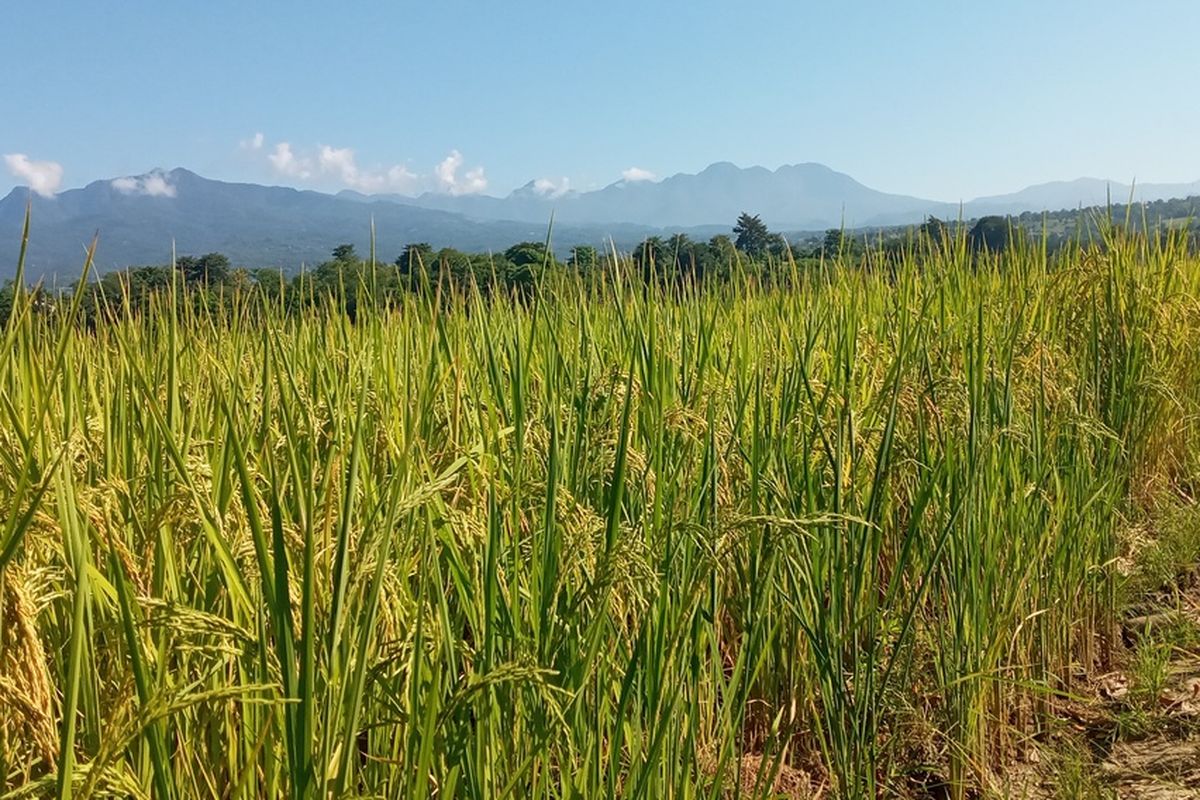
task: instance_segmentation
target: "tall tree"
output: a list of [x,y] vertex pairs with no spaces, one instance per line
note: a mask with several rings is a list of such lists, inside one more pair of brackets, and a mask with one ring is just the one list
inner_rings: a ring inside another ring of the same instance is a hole
[[395,264],[404,275],[417,274],[423,269],[428,270],[432,269],[434,250],[428,242],[407,244],[400,256],[396,259]]
[[753,256],[759,256],[766,252],[770,244],[770,233],[767,227],[761,220],[760,216],[742,212],[733,228],[733,232],[736,236],[735,243],[736,248],[741,251]]
[[594,246],[588,245],[578,245],[572,249],[569,261],[569,265],[577,270],[584,271],[594,268],[597,264],[599,260],[598,251]]
[[822,250],[824,255],[829,258],[835,257],[848,250],[851,240],[846,235],[844,230],[837,228],[826,229],[822,244]]
[[933,215],[929,215],[924,223],[922,223],[918,230],[918,235],[928,241],[935,247],[940,247],[947,238],[949,234],[949,229],[945,222]]
[[215,284],[222,283],[228,278],[230,270],[230,261],[226,256],[220,253],[213,252],[198,257],[188,256],[181,256],[176,259],[176,266],[186,283],[204,283]]
[[696,267],[696,261],[695,244],[686,233],[676,233],[667,240],[666,247],[666,254],[671,263],[671,270],[678,275],[693,273]]
[[724,262],[729,262],[733,260],[735,256],[736,248],[734,242],[729,235],[719,234],[714,236],[708,241],[707,245],[713,257],[719,261]]
[[651,263],[660,264],[664,256],[666,246],[661,237],[651,236],[641,242],[635,249],[633,255],[634,263],[640,268],[645,269],[649,267]]
[[544,242],[525,241],[514,245],[505,251],[504,256],[508,261],[517,266],[540,266],[547,261],[547,249]]
[[1009,245],[1012,222],[1009,218],[1001,216],[984,216],[979,219],[968,234],[968,241],[973,250],[981,250],[1002,251]]
[[767,249],[774,257],[783,259],[787,257],[789,252],[789,246],[787,241],[781,233],[770,233],[768,236]]

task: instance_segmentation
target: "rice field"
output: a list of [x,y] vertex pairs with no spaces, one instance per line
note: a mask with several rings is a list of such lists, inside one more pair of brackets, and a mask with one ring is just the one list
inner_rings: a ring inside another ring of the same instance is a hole
[[1179,237],[1150,240],[1113,231],[1052,257],[1033,241],[996,255],[916,241],[899,259],[777,266],[784,278],[766,286],[752,270],[716,286],[647,286],[623,259],[596,275],[546,275],[528,297],[483,296],[470,286],[441,286],[347,317],[333,298],[295,314],[283,300],[248,294],[220,313],[162,294],[147,311],[79,325],[82,291],[47,313],[18,293],[0,358],[0,752],[4,797],[672,798],[877,797],[914,793],[920,775],[935,775],[955,799],[985,793],[1075,686],[1111,661],[1128,533],[1195,495],[1200,468],[1200,261]]

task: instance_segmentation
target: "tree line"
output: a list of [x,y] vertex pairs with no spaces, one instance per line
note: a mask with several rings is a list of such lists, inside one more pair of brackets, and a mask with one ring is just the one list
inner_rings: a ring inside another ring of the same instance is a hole
[[[1077,211],[983,217],[963,224],[929,216],[922,225],[860,231],[834,229],[793,242],[768,228],[759,215],[741,213],[729,233],[698,242],[685,233],[648,237],[626,254],[580,244],[561,259],[544,242],[522,241],[499,253],[470,253],[449,247],[436,249],[426,242],[409,243],[391,263],[379,263],[362,256],[352,244],[338,244],[324,263],[290,274],[271,267],[235,267],[222,252],[179,256],[172,265],[147,265],[106,272],[86,287],[84,314],[90,320],[107,308],[143,309],[151,298],[182,285],[188,302],[211,305],[248,292],[257,292],[294,309],[336,298],[354,315],[363,290],[370,292],[373,302],[385,302],[405,292],[436,287],[472,287],[485,296],[499,292],[527,296],[541,277],[573,274],[588,280],[630,263],[642,281],[668,283],[724,281],[735,275],[752,275],[765,284],[786,280],[796,267],[802,270],[835,260],[844,265],[868,258],[885,263],[953,246],[960,241],[970,252],[998,252],[1041,235],[1051,251],[1096,236],[1103,219],[1095,208]],[[1192,221],[1197,198],[1108,208],[1108,217],[1139,230],[1156,219],[1161,236],[1171,227],[1164,220]],[[10,315],[14,288],[11,282],[0,289],[0,325]],[[52,307],[47,290],[34,286],[32,297]]]

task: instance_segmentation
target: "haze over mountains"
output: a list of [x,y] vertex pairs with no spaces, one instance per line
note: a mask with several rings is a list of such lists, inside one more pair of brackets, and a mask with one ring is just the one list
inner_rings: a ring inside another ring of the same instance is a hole
[[[555,193],[540,191],[533,180],[505,197],[425,193],[415,198],[398,195],[367,195],[343,190],[338,196],[360,201],[385,200],[458,213],[481,220],[545,221],[553,211],[556,221],[593,225],[623,222],[670,229],[723,225],[744,211],[758,213],[771,228],[783,231],[818,231],[843,225],[852,228],[910,224],[921,221],[929,214],[957,219],[961,205],[875,191],[845,174],[816,163],[785,165],[773,171],[759,166],[740,168],[728,162],[717,162],[697,174],[682,173],[659,181],[620,181],[596,191]],[[1105,204],[1109,191],[1113,202],[1126,202],[1130,199],[1131,186],[1110,180],[1085,178],[1034,185],[1012,194],[983,197],[961,204],[964,218],[1039,210],[1053,210]],[[1135,199],[1147,201],[1200,194],[1200,182],[1173,184],[1150,184],[1136,187]]]
[[[1041,184],[1012,194],[979,198],[960,205],[877,191],[821,164],[805,163],[770,170],[721,162],[694,174],[679,174],[660,181],[621,181],[595,191],[555,193],[531,182],[506,196],[427,194],[416,197],[321,192],[209,180],[183,168],[99,181],[49,197],[33,195],[33,226],[27,261],[28,276],[75,277],[94,231],[101,232],[96,266],[101,270],[169,260],[173,240],[178,253],[224,252],[236,264],[293,268],[323,261],[336,243],[351,242],[366,252],[373,217],[379,257],[390,261],[408,242],[421,241],[473,251],[501,250],[518,241],[543,239],[553,213],[555,246],[562,250],[581,243],[602,245],[611,237],[618,247],[631,247],[647,235],[684,231],[700,238],[727,231],[742,211],[759,214],[772,229],[794,235],[844,225],[849,228],[912,224],[931,214],[951,218],[1061,209],[1103,204],[1110,192],[1114,203],[1130,199],[1130,186],[1097,178]],[[18,187],[0,202],[0,280],[14,275],[22,219],[30,191]],[[1144,201],[1200,194],[1200,182],[1140,185],[1132,197]]]
[[[557,221],[598,225],[631,222],[654,227],[681,228],[730,223],[743,211],[760,214],[767,225],[780,230],[818,230],[840,225],[844,208],[853,226],[919,220],[929,209],[942,209],[947,204],[875,191],[845,175],[818,164],[787,165],[772,171],[762,167],[740,168],[728,162],[718,162],[695,174],[680,173],[662,180],[619,181],[596,191],[555,194],[540,192],[532,181],[504,198],[470,195],[424,194],[414,199],[387,195],[387,199],[487,219],[547,220],[552,210]],[[364,196],[345,192],[341,195],[364,200]]]

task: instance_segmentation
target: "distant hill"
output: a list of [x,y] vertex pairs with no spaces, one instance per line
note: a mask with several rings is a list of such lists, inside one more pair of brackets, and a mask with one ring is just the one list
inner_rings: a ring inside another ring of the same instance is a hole
[[1200,183],[1130,185],[1104,179],[1086,178],[1035,185],[1014,193],[982,197],[959,204],[879,192],[844,174],[817,163],[786,165],[774,170],[756,166],[744,168],[720,161],[695,174],[680,173],[660,181],[620,181],[590,192],[567,192],[555,197],[540,193],[533,181],[502,198],[482,195],[457,196],[429,193],[414,197],[343,192],[341,196],[361,202],[380,200],[457,213],[479,220],[547,220],[552,213],[559,222],[587,224],[633,223],[671,229],[727,224],[743,211],[757,212],[772,229],[788,231],[815,231],[835,227],[855,228],[913,224],[932,214],[944,218],[972,218],[986,215],[1067,209],[1103,205],[1111,193],[1111,202],[1146,201],[1200,195]]
[[870,189],[847,175],[815,163],[787,165],[772,171],[760,166],[744,168],[720,161],[695,174],[681,173],[659,181],[620,181],[595,191],[548,196],[538,194],[533,183],[525,185],[504,198],[426,194],[413,198],[390,196],[381,198],[433,209],[460,213],[478,219],[545,220],[553,212],[556,220],[568,223],[607,224],[631,221],[654,227],[675,228],[729,223],[745,210],[760,214],[765,223],[778,230],[820,230],[845,224],[850,227],[916,221],[931,213],[947,214],[958,206]]
[[[391,261],[409,241],[478,252],[499,251],[521,240],[543,240],[553,214],[555,247],[561,252],[578,243],[604,246],[610,236],[620,248],[629,248],[648,235],[682,231],[700,239],[728,230],[741,212],[758,213],[771,229],[795,235],[837,227],[858,228],[914,224],[931,214],[950,219],[1102,205],[1110,192],[1114,203],[1129,200],[1129,186],[1095,178],[1043,184],[1016,192],[954,204],[877,191],[821,164],[807,163],[768,169],[720,162],[694,174],[678,174],[660,181],[621,181],[598,190],[549,196],[532,182],[505,196],[431,194],[409,197],[342,192],[337,194],[210,180],[182,168],[102,181],[49,198],[35,196],[27,275],[73,279],[82,264],[84,249],[96,230],[102,235],[96,263],[100,270],[169,260],[172,240],[180,255],[223,251],[237,265],[293,268],[326,260],[332,246],[346,241],[367,252],[371,218],[375,220],[379,258]],[[0,201],[0,280],[13,276],[21,223],[29,192],[19,188]],[[1134,199],[1144,201],[1200,194],[1200,183],[1138,185]]]
[[1059,181],[1035,185],[1011,194],[978,198],[964,205],[964,210],[972,217],[994,214],[1020,213],[1026,211],[1072,209],[1081,207],[1104,206],[1108,203],[1125,204],[1132,198],[1136,203],[1200,195],[1200,182],[1167,184],[1141,184],[1134,186],[1114,181],[1092,178],[1081,178],[1073,181]]
[[[125,179],[99,181],[49,198],[33,195],[32,229],[26,266],[27,276],[73,280],[83,264],[86,247],[95,232],[101,233],[96,266],[100,271],[137,264],[169,262],[173,240],[178,254],[226,253],[234,264],[293,268],[326,260],[333,245],[351,242],[364,254],[369,248],[371,218],[375,220],[378,257],[392,261],[410,241],[426,241],[437,247],[452,246],[473,251],[501,250],[520,240],[545,240],[548,222],[476,221],[455,213],[384,201],[357,202],[318,192],[209,180],[182,168]],[[13,277],[29,190],[18,188],[0,201],[0,281]],[[612,226],[613,230],[556,225],[556,241],[602,245],[610,231],[624,247],[651,232],[640,226]]]

